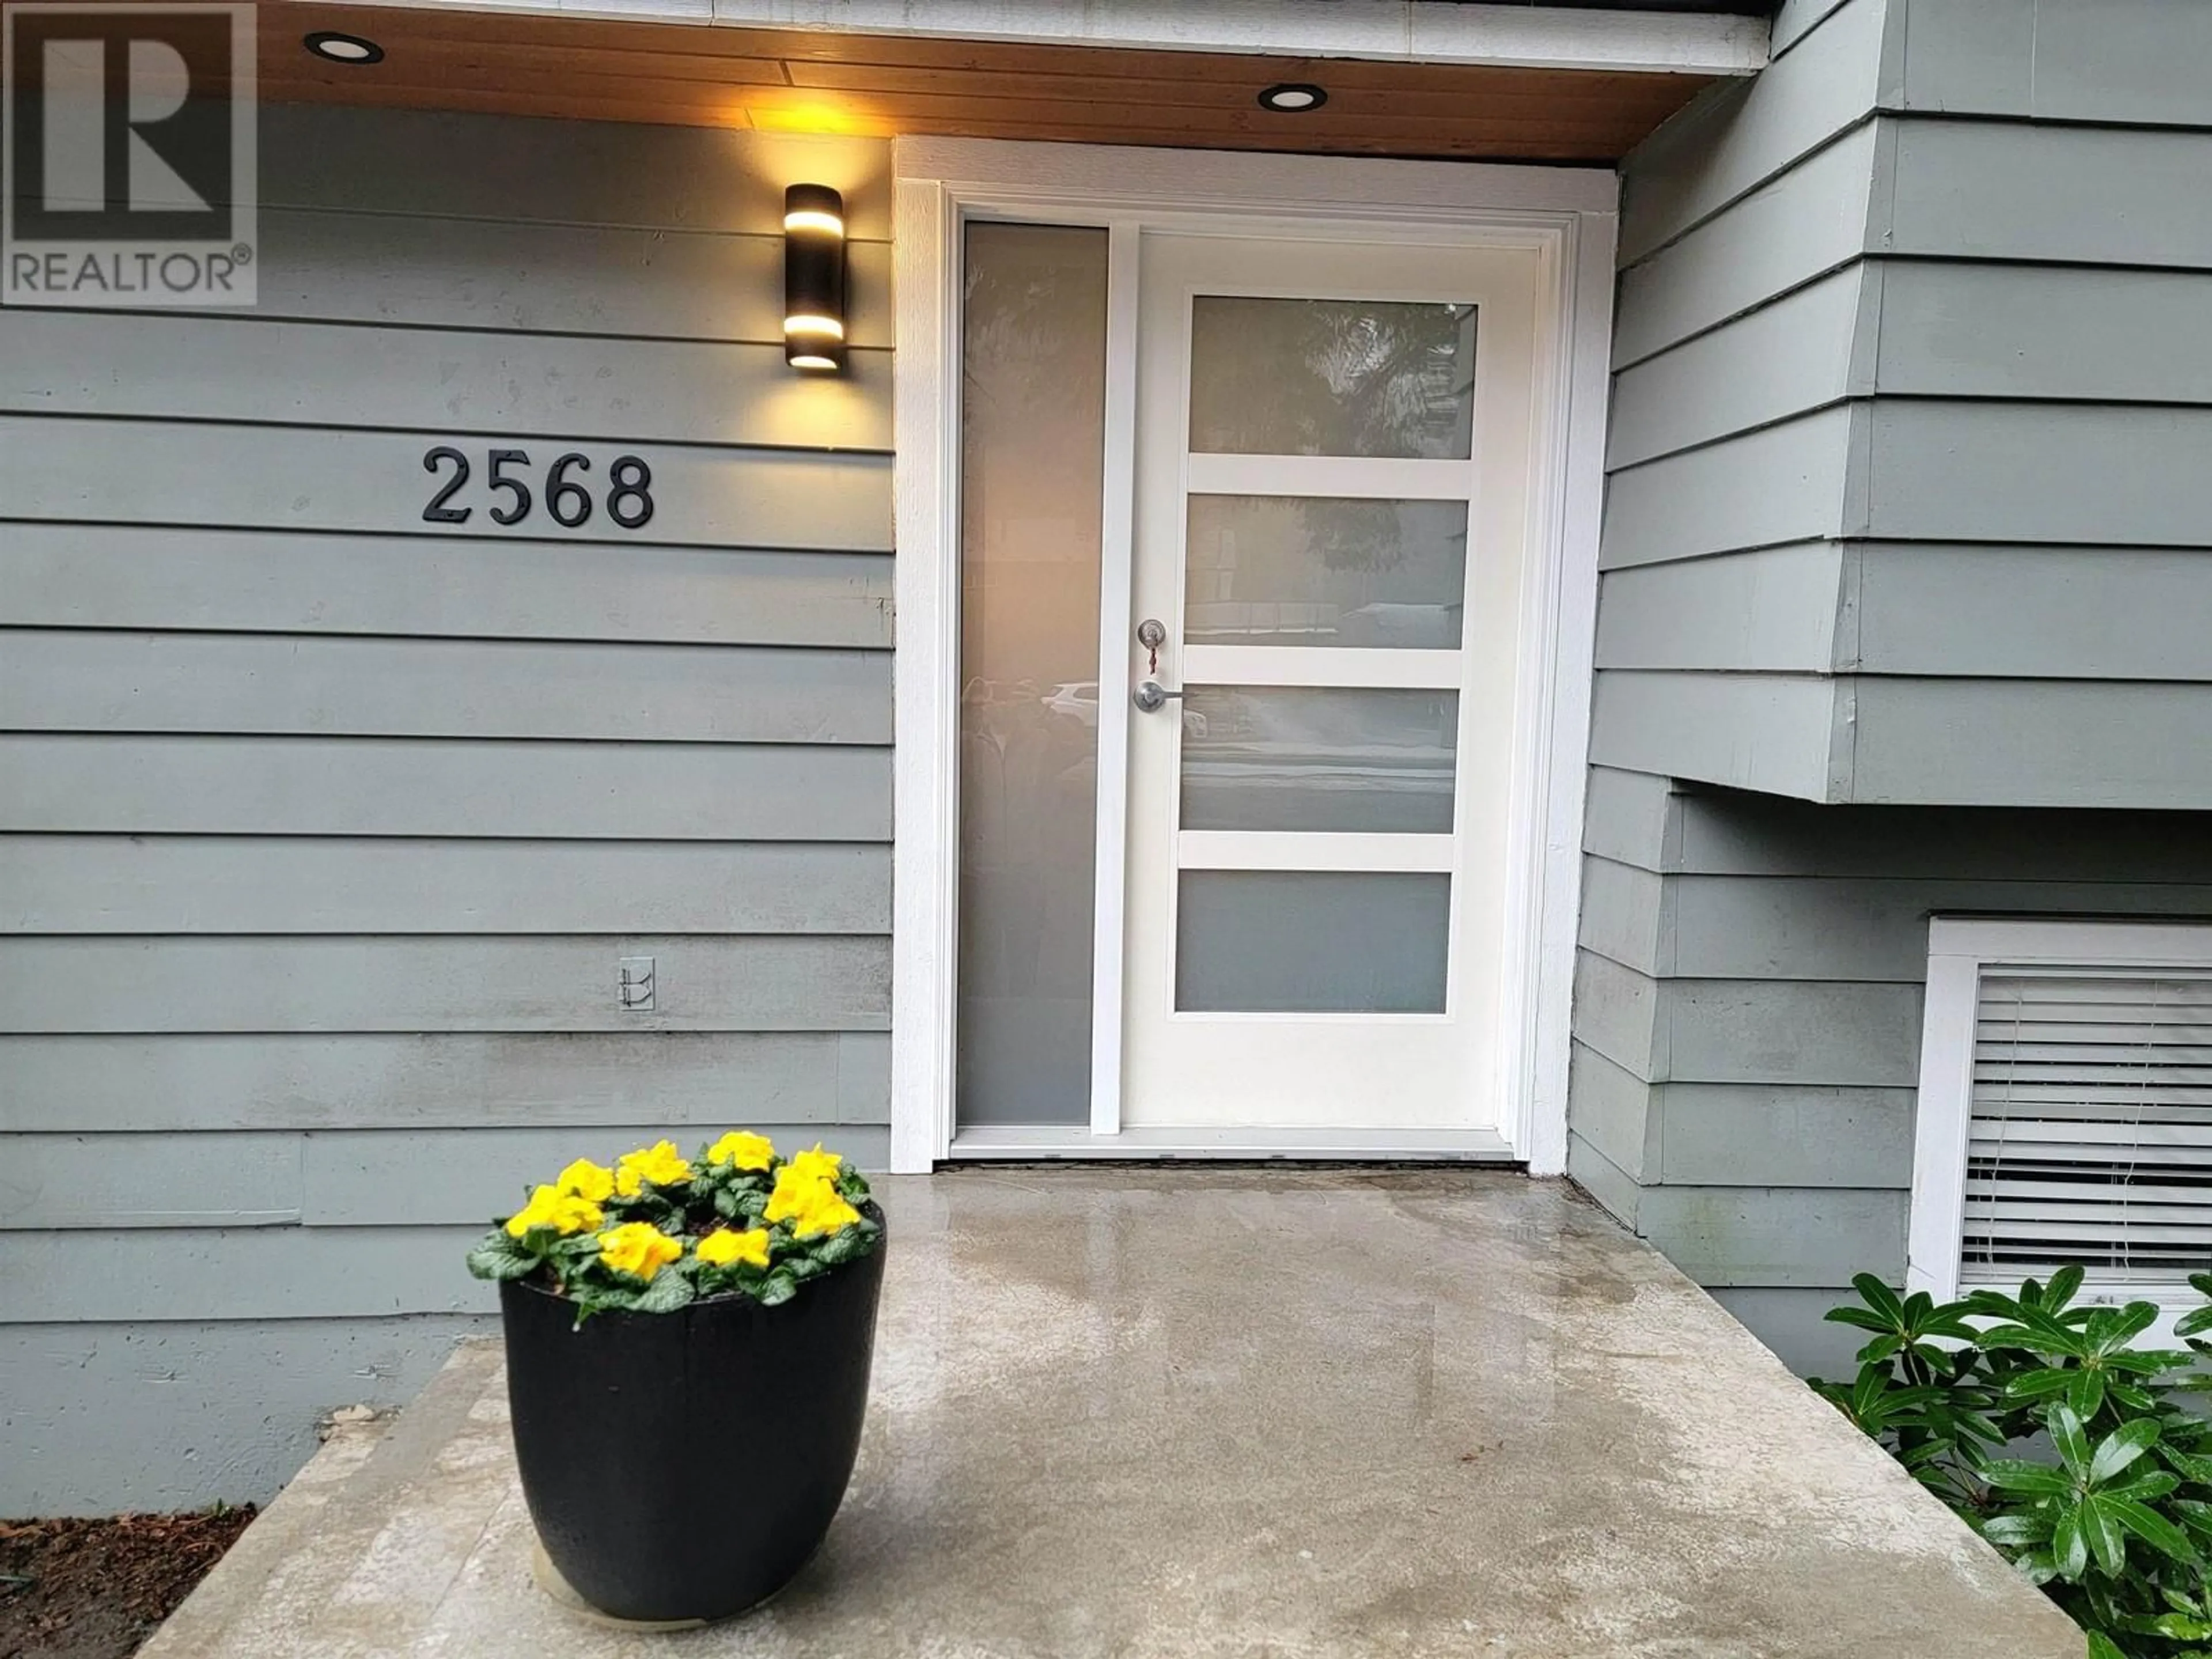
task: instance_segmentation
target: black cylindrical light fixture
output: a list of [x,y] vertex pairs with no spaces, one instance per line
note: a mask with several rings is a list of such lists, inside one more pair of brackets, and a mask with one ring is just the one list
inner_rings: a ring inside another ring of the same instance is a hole
[[836,190],[820,185],[793,185],[787,189],[784,225],[786,245],[786,353],[787,364],[803,370],[835,371],[845,367],[847,280],[846,231],[842,198]]

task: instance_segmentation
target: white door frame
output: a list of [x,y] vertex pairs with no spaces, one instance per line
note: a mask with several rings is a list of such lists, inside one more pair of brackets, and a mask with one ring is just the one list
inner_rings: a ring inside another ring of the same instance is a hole
[[[1547,270],[1537,347],[1539,427],[1516,723],[1498,1086],[1509,1150],[1540,1176],[1565,1170],[1570,1014],[1592,675],[1618,187],[1611,171],[902,137],[895,145],[896,648],[890,1157],[895,1171],[923,1172],[950,1154],[953,1128],[958,851],[960,227],[971,216],[1105,225],[1113,240],[1109,296],[1107,432],[1105,514],[1105,591],[1127,592],[1133,465],[1127,447],[1135,387],[1136,243],[1141,226],[1283,228],[1310,238],[1383,226],[1405,239],[1534,247]],[[1121,814],[1109,810],[1108,777],[1126,771],[1127,700],[1102,678],[1099,738],[1101,914],[1120,914]],[[1093,1132],[1111,1132],[1119,1090],[1119,1018],[1101,1018],[1094,1050]],[[1120,995],[1121,929],[1100,927],[1094,994]],[[1131,618],[1102,605],[1102,664],[1126,651]]]

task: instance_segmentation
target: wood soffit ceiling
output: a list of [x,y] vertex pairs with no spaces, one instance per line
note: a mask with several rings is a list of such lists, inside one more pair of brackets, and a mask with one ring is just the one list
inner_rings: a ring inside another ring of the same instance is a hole
[[[1419,64],[599,21],[489,13],[281,2],[259,7],[264,100],[380,106],[772,131],[889,137],[907,134],[1386,156],[1595,162],[1617,160],[1709,83],[1698,75]],[[337,30],[377,41],[387,56],[375,65],[338,65],[305,52],[302,37],[316,30]],[[1255,101],[1261,88],[1283,81],[1313,81],[1330,94],[1325,108],[1296,114],[1267,112]]]

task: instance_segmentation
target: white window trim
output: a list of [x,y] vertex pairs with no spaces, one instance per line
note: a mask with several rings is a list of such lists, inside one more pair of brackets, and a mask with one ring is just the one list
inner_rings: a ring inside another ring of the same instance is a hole
[[[1906,1286],[1946,1302],[1960,1295],[1965,1186],[1970,1133],[1979,977],[1984,965],[2212,969],[2212,925],[2030,918],[1938,918],[1932,919],[1916,1115],[1915,1149],[1907,1253]],[[2166,1344],[2179,1315],[2198,1305],[2192,1293],[2170,1299],[2133,1288],[2100,1293],[2093,1280],[2082,1299],[2102,1301],[2151,1300],[2161,1305],[2161,1318],[2137,1346]]]
[[1516,759],[1498,1097],[1510,1103],[1502,1129],[1513,1154],[1540,1176],[1565,1171],[1570,1014],[1593,663],[1618,189],[1610,170],[1398,161],[907,137],[896,143],[895,269],[898,360],[895,400],[897,607],[890,1155],[895,1171],[925,1172],[950,1154],[953,1125],[957,894],[959,226],[976,213],[1108,225],[1120,246],[1148,224],[1267,221],[1325,235],[1333,223],[1388,224],[1407,238],[1491,239],[1540,249],[1553,278],[1537,354],[1549,419],[1538,443],[1535,552],[1522,625],[1526,640]]

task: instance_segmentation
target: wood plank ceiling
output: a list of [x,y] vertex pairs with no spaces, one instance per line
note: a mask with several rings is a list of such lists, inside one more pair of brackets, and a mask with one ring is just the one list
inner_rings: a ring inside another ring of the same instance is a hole
[[[1699,76],[1397,64],[648,23],[286,1],[259,7],[263,100],[389,106],[654,124],[877,136],[914,134],[1409,157],[1606,162],[1619,158],[1711,82]],[[324,29],[374,40],[387,55],[374,64],[332,64],[304,50],[303,37]],[[1268,112],[1255,102],[1261,89],[1279,82],[1315,82],[1329,94],[1324,108],[1295,114]]]

